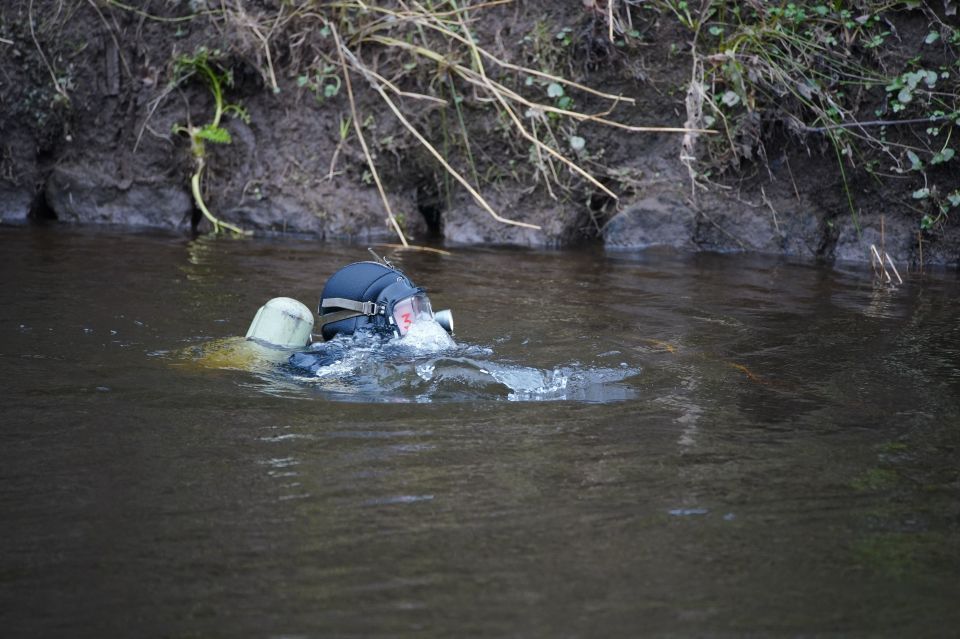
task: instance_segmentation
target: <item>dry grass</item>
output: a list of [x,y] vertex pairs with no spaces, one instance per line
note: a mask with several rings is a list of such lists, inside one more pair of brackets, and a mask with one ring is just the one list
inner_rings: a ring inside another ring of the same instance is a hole
[[[615,202],[619,195],[584,166],[586,160],[561,143],[578,124],[589,123],[630,133],[664,132],[690,135],[708,132],[700,128],[642,127],[625,124],[612,117],[618,107],[634,105],[633,99],[604,92],[555,74],[514,63],[480,45],[473,28],[480,12],[515,0],[496,0],[472,3],[453,0],[289,0],[270,12],[244,0],[219,0],[217,8],[182,17],[158,17],[117,0],[105,0],[108,5],[140,15],[142,19],[173,22],[199,18],[210,20],[237,54],[251,61],[259,70],[266,86],[279,93],[283,79],[313,68],[337,75],[337,87],[344,87],[356,137],[393,229],[404,246],[409,244],[392,208],[363,125],[365,119],[353,80],[361,79],[412,137],[492,218],[504,224],[540,231],[537,225],[503,216],[485,199],[459,100],[466,99],[475,110],[486,110],[485,120],[503,122],[511,138],[504,150],[529,148],[531,162],[552,197],[556,189],[569,190],[569,178],[576,177]],[[467,179],[445,147],[442,153],[421,120],[435,109],[454,109],[473,180]],[[542,100],[546,86],[560,86],[565,91],[607,103],[599,112],[589,113]],[[609,38],[629,28],[630,12],[619,3],[609,2],[601,8],[609,22]],[[427,67],[430,78],[422,77]]]
[[[383,57],[408,60],[406,67],[429,66],[442,87],[460,85],[469,92],[475,107],[495,110],[497,119],[510,125],[514,142],[528,144],[536,154],[549,194],[561,181],[560,166],[615,201],[619,196],[584,167],[575,155],[563,150],[551,128],[551,121],[588,122],[633,133],[660,132],[691,134],[691,129],[672,127],[639,127],[625,124],[609,117],[618,106],[634,104],[628,97],[606,93],[560,76],[510,62],[481,46],[472,28],[479,11],[513,1],[501,0],[462,6],[454,0],[375,2],[359,0],[337,0],[329,2],[301,2],[280,15],[254,17],[234,2],[235,8],[226,5],[227,15],[236,29],[252,31],[262,50],[260,57],[268,66],[264,77],[273,78],[271,39],[285,29],[293,56],[303,64],[338,68],[349,102],[354,130],[391,224],[404,245],[408,244],[394,214],[361,125],[365,115],[360,113],[351,76],[362,79],[412,137],[494,220],[506,224],[539,231],[540,226],[502,216],[483,196],[459,104],[434,88],[432,81],[423,86],[405,66],[383,61]],[[424,110],[413,102],[433,108],[455,108],[474,181],[468,180],[417,122]],[[598,114],[559,107],[525,95],[507,83],[522,86],[528,77],[539,86],[551,83],[606,101],[609,105]],[[321,35],[330,34],[331,48]],[[495,68],[498,74],[490,74],[488,66]]]

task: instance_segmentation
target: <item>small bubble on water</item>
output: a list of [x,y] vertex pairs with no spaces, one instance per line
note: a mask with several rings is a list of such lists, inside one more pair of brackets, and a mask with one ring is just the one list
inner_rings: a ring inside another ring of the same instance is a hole
[[419,377],[424,380],[429,381],[432,379],[435,369],[435,364],[431,363],[421,364],[416,366],[416,372]]
[[365,506],[384,505],[412,504],[420,502],[432,501],[435,495],[429,494],[427,495],[400,495],[378,498],[367,499],[361,504]]

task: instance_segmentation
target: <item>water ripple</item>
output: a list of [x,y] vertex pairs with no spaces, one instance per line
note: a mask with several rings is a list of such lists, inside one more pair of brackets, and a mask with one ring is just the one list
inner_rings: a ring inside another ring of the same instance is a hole
[[[591,367],[575,363],[544,369],[496,359],[492,350],[481,346],[456,344],[444,332],[442,340],[435,331],[427,330],[415,340],[385,340],[371,335],[358,335],[315,346],[309,353],[335,353],[331,360],[310,370],[289,366],[285,362],[291,353],[268,348],[237,338],[222,340],[184,350],[179,357],[204,368],[244,369],[255,374],[256,382],[242,381],[241,385],[275,397],[303,399],[318,395],[328,400],[351,402],[404,403],[460,402],[481,400],[518,402],[567,401],[606,403],[633,399],[638,392],[629,380],[640,374],[640,368],[622,362],[616,367]],[[339,435],[378,437],[382,433]]]

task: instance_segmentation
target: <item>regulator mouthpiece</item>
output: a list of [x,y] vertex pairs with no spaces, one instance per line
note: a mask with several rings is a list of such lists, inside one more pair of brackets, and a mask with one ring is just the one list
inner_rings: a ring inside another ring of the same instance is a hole
[[454,319],[451,311],[447,309],[441,310],[434,313],[434,320],[444,328],[448,333],[452,334],[454,330]]

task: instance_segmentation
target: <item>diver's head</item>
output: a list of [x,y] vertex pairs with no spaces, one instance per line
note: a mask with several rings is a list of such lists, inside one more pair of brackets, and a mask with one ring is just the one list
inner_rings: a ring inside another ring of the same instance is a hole
[[400,271],[380,262],[365,261],[351,264],[341,269],[329,278],[323,289],[318,311],[323,339],[328,340],[338,335],[350,335],[358,331],[366,330],[403,337],[415,322],[434,319],[450,333],[454,327],[449,311],[442,311],[435,316],[425,292]]

